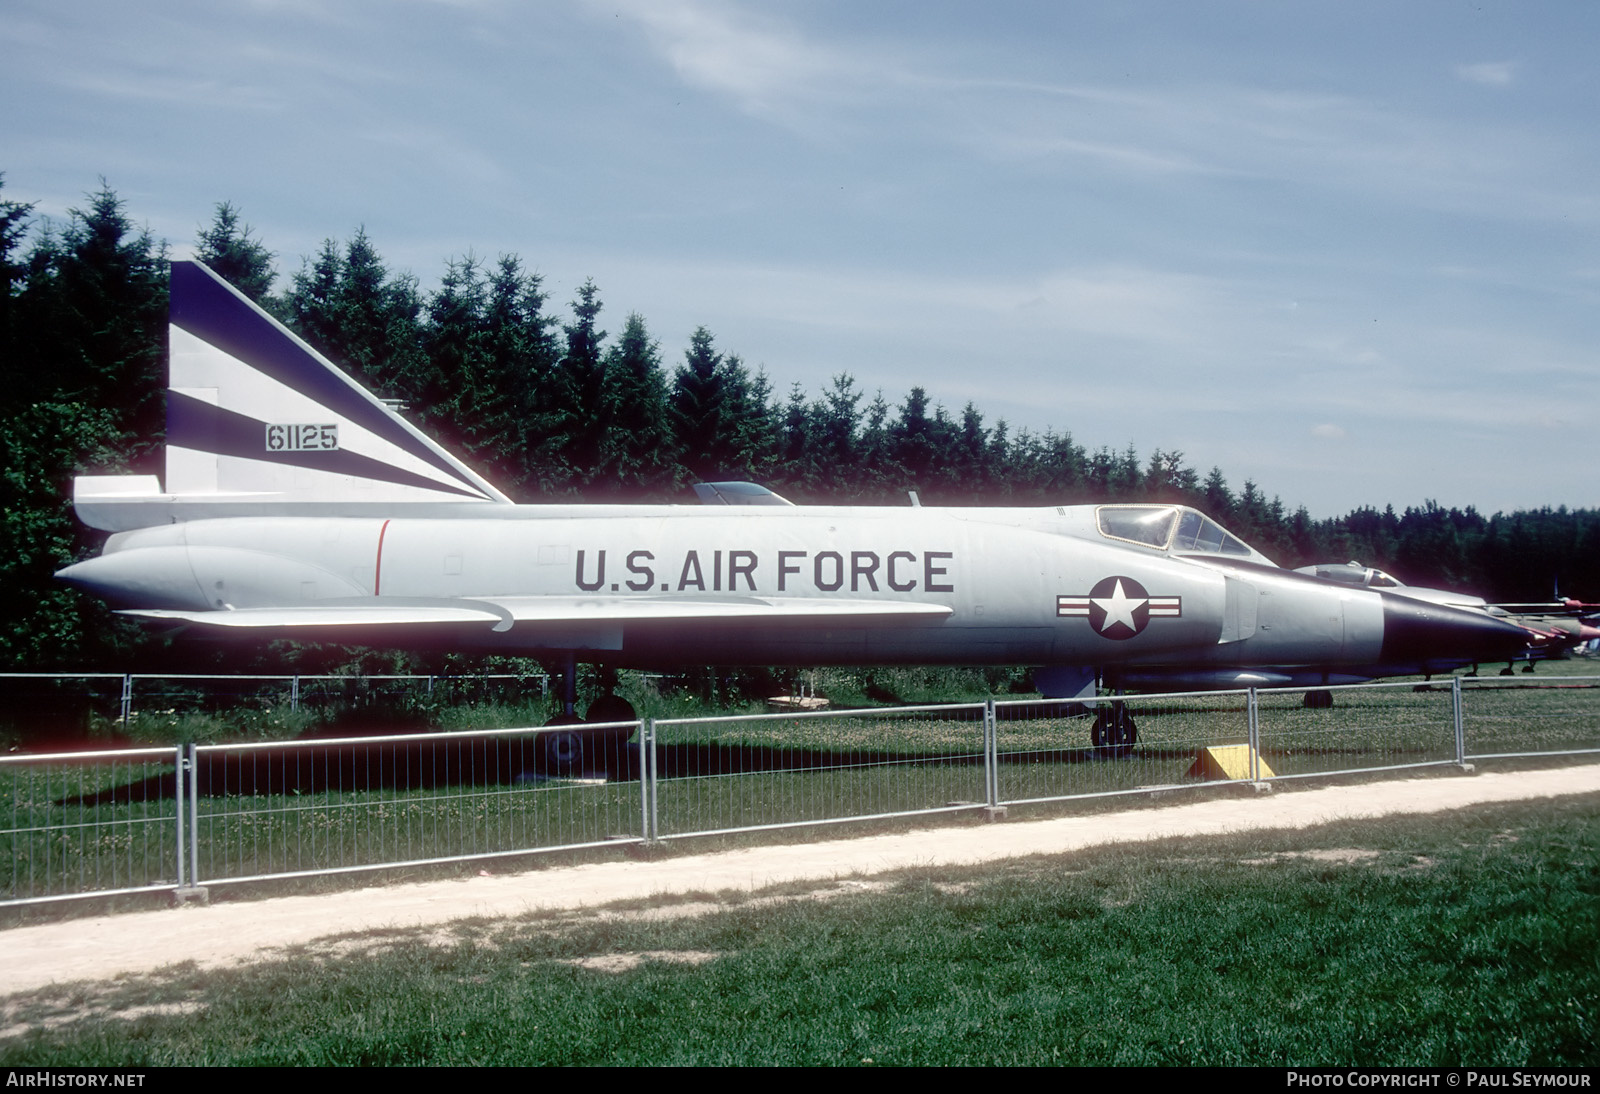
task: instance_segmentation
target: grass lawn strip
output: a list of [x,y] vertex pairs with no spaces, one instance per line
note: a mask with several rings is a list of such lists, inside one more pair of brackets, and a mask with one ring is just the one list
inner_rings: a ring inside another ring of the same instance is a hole
[[1160,840],[974,866],[917,867],[870,879],[716,895],[700,892],[581,914],[567,910],[319,940],[271,961],[214,972],[187,965],[104,985],[61,985],[8,1001],[0,1063],[18,1064],[946,1063],[1595,1065],[1600,963],[1600,794],[1470,807],[1452,814],[1347,820],[1312,828]]

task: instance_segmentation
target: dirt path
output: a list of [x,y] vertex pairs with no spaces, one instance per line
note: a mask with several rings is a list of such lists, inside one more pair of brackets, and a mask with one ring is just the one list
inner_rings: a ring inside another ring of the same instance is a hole
[[955,828],[675,857],[655,862],[626,861],[306,896],[99,917],[0,931],[0,996],[36,990],[47,984],[144,972],[183,961],[214,967],[269,958],[289,947],[337,934],[392,927],[425,927],[471,916],[500,917],[536,910],[595,908],[611,902],[693,892],[752,891],[780,883],[859,876],[916,866],[959,865],[1179,835],[1206,835],[1253,829],[1306,827],[1338,819],[1447,811],[1474,804],[1600,791],[1600,764],[1539,771],[1409,779],[1374,784],[1279,792],[1254,798],[1232,798],[1111,814]]

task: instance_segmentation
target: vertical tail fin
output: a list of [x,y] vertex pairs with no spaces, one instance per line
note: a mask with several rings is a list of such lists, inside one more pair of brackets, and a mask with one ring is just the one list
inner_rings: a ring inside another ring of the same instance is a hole
[[77,516],[92,527],[116,530],[178,520],[253,512],[288,514],[377,506],[453,503],[510,504],[510,500],[200,262],[171,262],[165,492],[149,477],[81,477],[74,486]]
[[176,261],[171,264],[170,361],[167,420],[166,487],[168,494],[268,494],[299,501],[509,501],[503,494],[398,415],[200,262]]

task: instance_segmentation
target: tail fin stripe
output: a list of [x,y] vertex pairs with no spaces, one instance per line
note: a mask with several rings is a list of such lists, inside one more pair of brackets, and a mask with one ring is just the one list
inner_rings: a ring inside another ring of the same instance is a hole
[[299,467],[437,491],[446,491],[475,499],[483,497],[480,492],[412,473],[379,460],[348,451],[266,451],[263,442],[268,423],[168,390],[168,444],[219,455]]
[[415,446],[415,440],[396,427],[394,422],[356,385],[339,372],[325,366],[314,351],[281,326],[264,324],[261,315],[249,303],[193,263],[173,263],[169,321],[238,361],[335,412],[408,449]]
[[[270,425],[253,445],[246,430],[240,430],[246,460],[258,452],[335,448],[360,454],[452,488],[470,486],[461,475],[442,469],[272,378],[176,325],[170,327],[170,370],[168,440],[170,490],[212,492],[223,486],[259,488],[273,480],[244,470],[258,461],[235,468],[233,474],[193,477],[195,468],[171,457],[180,450],[212,456],[215,463],[219,419],[215,413],[195,405],[195,401]],[[316,445],[301,444],[302,431],[294,427],[317,426]],[[332,426],[331,436],[322,432],[321,426]]]
[[171,263],[170,322],[251,369],[296,392],[446,474],[477,497],[504,501],[504,497],[397,417],[323,357],[200,264],[180,261]]

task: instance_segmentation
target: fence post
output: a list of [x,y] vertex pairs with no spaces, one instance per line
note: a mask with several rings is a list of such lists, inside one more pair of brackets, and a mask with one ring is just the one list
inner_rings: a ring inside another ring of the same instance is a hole
[[190,743],[178,747],[174,789],[177,806],[177,864],[178,886],[173,895],[176,902],[198,901],[204,904],[208,898],[207,890],[198,884],[198,836],[197,832],[198,806],[196,744]]
[[129,674],[124,674],[123,678],[120,711],[120,717],[123,733],[127,734],[131,710],[133,683],[133,676]]
[[298,711],[299,695],[299,674],[294,674],[291,678],[290,703],[290,710],[293,714]]
[[186,846],[186,816],[185,807],[187,788],[186,770],[190,767],[186,754],[191,745],[179,745],[174,748],[174,794],[176,821],[174,851],[176,862],[177,885],[180,890],[186,888],[187,869]]
[[189,802],[188,819],[189,852],[190,858],[189,878],[191,887],[199,887],[198,836],[198,771],[197,746],[191,742],[186,748],[187,755],[186,766],[188,770],[188,798]]
[[995,699],[984,699],[984,803],[991,811],[1000,805],[1000,773],[994,769],[997,762],[997,752],[995,752]]
[[1250,782],[1260,782],[1259,761],[1260,742],[1257,688],[1249,687],[1247,695],[1247,711]]
[[1456,759],[1457,766],[1465,766],[1465,751],[1462,680],[1461,676],[1452,676],[1452,706]]
[[644,837],[647,842],[659,841],[659,832],[657,811],[656,754],[656,721],[653,717],[646,720],[642,727],[640,775],[642,790],[642,802]]

